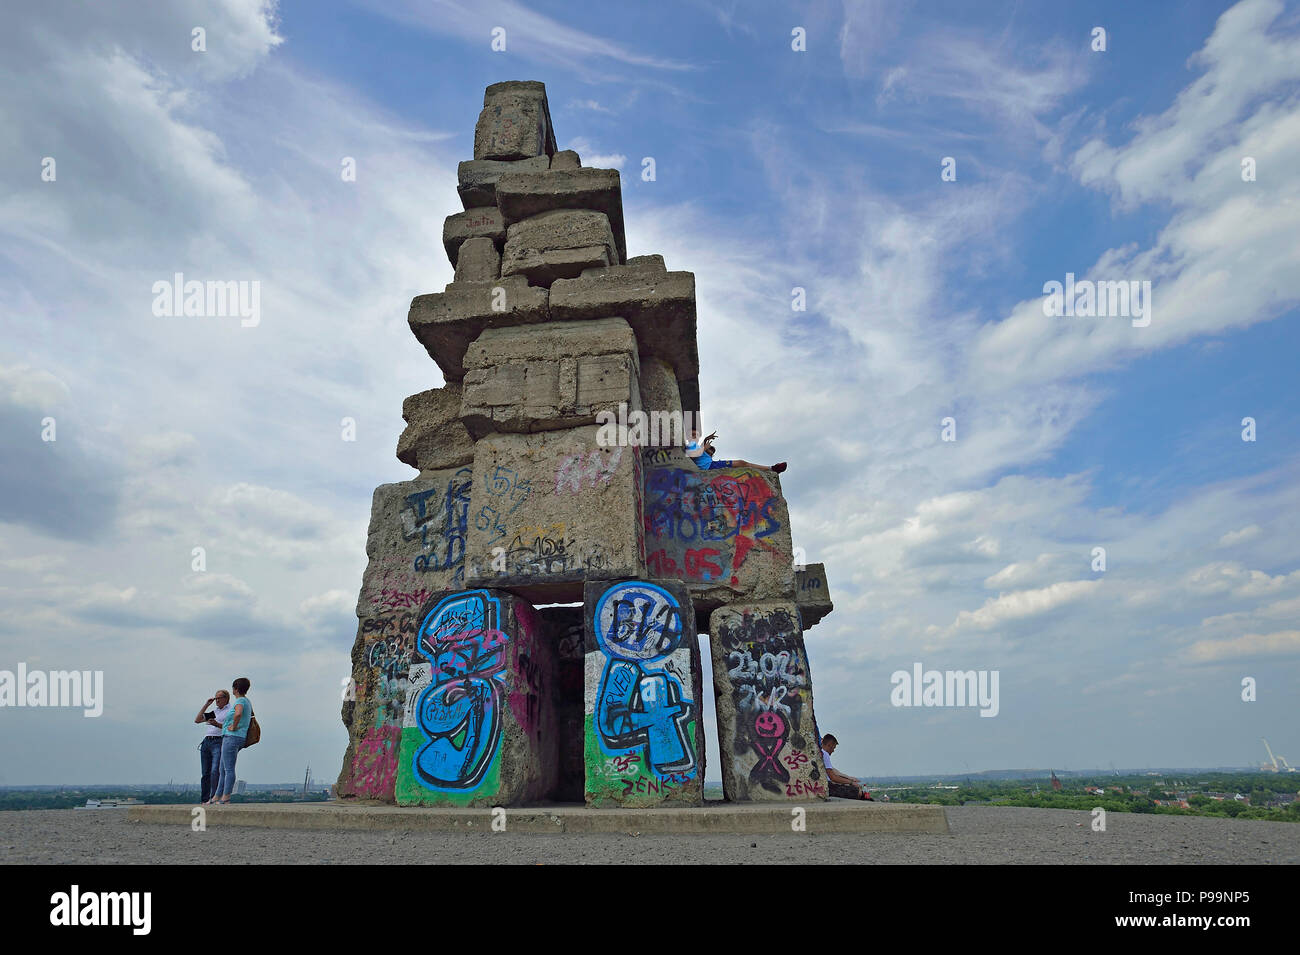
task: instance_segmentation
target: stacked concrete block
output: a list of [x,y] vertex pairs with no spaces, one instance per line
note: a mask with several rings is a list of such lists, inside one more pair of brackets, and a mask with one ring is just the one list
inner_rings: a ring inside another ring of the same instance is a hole
[[342,718],[350,736],[339,781],[340,795],[393,801],[397,771],[398,751],[416,629],[421,606],[436,593],[462,586],[471,473],[470,467],[425,472],[413,480],[380,486],[374,491],[367,547],[368,561],[357,606],[358,628],[351,656],[351,676],[344,693]]
[[702,668],[690,596],[679,580],[587,581],[584,598],[585,618],[585,802],[592,806],[643,807],[669,805],[702,806],[705,763],[705,744],[701,711]]
[[550,323],[537,327],[511,327],[486,330],[467,350],[461,419],[469,433],[479,438],[493,432],[521,432],[566,429],[595,422],[601,412],[617,413],[620,406],[640,408],[639,367],[635,337],[627,323],[617,317],[593,322]]
[[397,455],[399,460],[421,471],[433,471],[470,465],[473,459],[473,440],[460,418],[462,390],[456,383],[410,395],[403,403],[402,413],[407,425],[398,440]]
[[627,260],[621,197],[620,173],[614,169],[578,168],[557,168],[554,161],[547,172],[508,171],[499,177],[495,188],[496,204],[505,220],[514,222],[557,210],[590,210],[606,215],[614,239],[618,263]]
[[802,627],[806,631],[816,624],[833,610],[824,564],[807,564],[802,568],[796,570],[796,600],[802,620]]
[[547,290],[529,285],[525,276],[518,275],[489,282],[452,282],[444,292],[421,295],[413,299],[408,316],[409,327],[437,364],[447,381],[460,382],[465,374],[464,357],[470,343],[479,337],[485,329],[543,322],[549,318]]
[[554,320],[571,321],[617,315],[627,320],[636,334],[642,358],[659,358],[671,368],[678,383],[678,396],[684,410],[699,415],[699,364],[696,328],[695,281],[691,272],[668,272],[660,255],[634,257],[622,265],[587,270],[575,278],[557,280],[551,285],[549,305]]
[[497,208],[487,207],[470,209],[447,217],[444,222],[443,239],[444,249],[453,267],[457,267],[460,249],[467,241],[477,238],[484,238],[489,240],[495,248],[500,249],[506,241],[507,233],[506,222]]
[[[542,155],[527,159],[515,161],[473,160],[461,162],[458,167],[458,193],[466,210],[475,208],[496,206],[496,183],[502,175],[508,172],[544,172],[551,167],[554,160]],[[567,168],[567,159],[562,161],[562,168]]]
[[472,585],[505,588],[540,602],[562,602],[580,599],[585,579],[644,574],[643,545],[638,523],[642,518],[642,476],[640,456],[634,448],[600,446],[594,426],[558,431],[492,434],[476,442],[466,557],[466,578]]
[[437,595],[423,606],[408,678],[395,783],[396,802],[400,805],[459,806],[516,806],[544,800],[554,791],[558,779],[555,648],[532,604],[509,593],[486,590],[469,590]]
[[829,796],[814,714],[810,671],[797,607],[792,600],[732,604],[713,611],[710,622],[712,668],[717,712],[722,777],[725,797],[732,801],[773,801],[800,802]]
[[457,190],[464,210],[445,219],[442,244],[456,274],[444,290],[413,298],[407,322],[446,382],[405,399],[397,456],[419,476],[375,491],[344,720],[350,735],[338,792],[407,805],[468,806],[511,805],[557,798],[600,806],[698,805],[703,793],[702,677],[697,634],[709,629],[717,689],[724,781],[730,799],[815,798],[822,793],[803,631],[831,610],[824,569],[814,564],[795,575],[788,514],[777,476],[761,469],[699,470],[682,447],[700,411],[694,274],[668,270],[661,255],[628,256],[619,172],[584,167],[576,151],[558,151],[543,84],[509,81],[488,86],[475,129],[473,157],[459,165]]
[[736,600],[795,599],[795,586],[789,516],[777,474],[761,469],[723,469],[703,471],[691,463],[679,466],[656,466],[645,469],[644,530],[648,573],[683,579],[690,589],[697,608],[708,611]]
[[557,151],[544,84],[534,81],[509,81],[490,85],[485,92],[483,106],[475,128],[474,160],[525,160],[544,155],[548,157]]
[[531,284],[548,287],[558,279],[572,278],[591,268],[600,268],[618,264],[618,254],[608,216],[602,212],[563,209],[541,213],[511,224],[507,228],[500,273],[504,276],[524,274]]

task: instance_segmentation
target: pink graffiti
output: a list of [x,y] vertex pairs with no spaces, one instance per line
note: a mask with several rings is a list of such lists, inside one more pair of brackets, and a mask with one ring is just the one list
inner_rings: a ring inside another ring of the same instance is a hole
[[400,726],[389,725],[369,730],[355,748],[351,770],[353,788],[358,796],[386,799],[392,798],[396,779],[397,763],[401,732]]
[[557,493],[566,486],[574,495],[585,487],[594,488],[599,484],[608,484],[617,469],[622,458],[624,448],[620,445],[607,450],[597,449],[565,457],[557,468],[555,488]]

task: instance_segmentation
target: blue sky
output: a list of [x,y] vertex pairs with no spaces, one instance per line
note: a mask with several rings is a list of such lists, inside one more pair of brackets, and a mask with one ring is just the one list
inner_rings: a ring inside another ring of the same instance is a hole
[[[408,300],[451,280],[439,237],[487,84],[508,78],[545,81],[559,145],[622,172],[629,255],[656,253],[697,275],[704,416],[738,457],[792,461],[784,481],[796,543],[825,565],[837,611],[809,633],[818,720],[842,740],[837,763],[865,776],[990,768],[1247,764],[1264,734],[1288,758],[1300,750],[1294,715],[1300,676],[1300,440],[1295,381],[1300,293],[1300,9],[1280,2],[1133,4],[677,3],[607,7],[595,18],[573,3],[161,1],[93,7],[64,1],[9,13],[0,74],[0,300],[0,667],[103,668],[108,699],[101,719],[54,711],[0,711],[0,783],[143,780],[194,775],[191,711],[234,671],[248,672],[277,732],[250,759],[250,778],[334,777],[346,742],[336,700],[351,646],[371,488],[412,474],[393,457],[403,397],[442,381],[404,324]],[[151,283],[176,273],[261,281],[263,322],[168,320],[150,314]],[[999,669],[1001,713],[891,707],[889,675],[918,661],[936,669]],[[1066,276],[1153,281],[1153,322],[1043,316],[1042,285]],[[59,441],[39,441],[43,417],[58,419]],[[357,182],[339,180],[341,157],[357,158]],[[941,418],[956,417],[958,441],[940,442]],[[358,420],[356,442],[338,439],[342,416]],[[206,547],[209,571],[191,572],[192,547]],[[207,29],[207,52],[189,49],[193,26]],[[1258,702],[1240,700],[1245,676],[1259,681]],[[1107,548],[1107,571],[1090,570],[1092,547]],[[793,287],[807,289],[808,311],[790,310]],[[1257,159],[1257,180],[1241,181],[1241,157]],[[1106,52],[1089,49],[1094,26],[1107,29]],[[1257,420],[1258,441],[1240,440],[1244,416]],[[57,158],[57,181],[40,181],[45,156]],[[957,160],[956,182],[939,179],[944,156]],[[807,51],[791,50],[792,28],[805,28]],[[506,29],[506,52],[489,48],[496,26]],[[654,157],[656,180],[641,181],[642,158]]]

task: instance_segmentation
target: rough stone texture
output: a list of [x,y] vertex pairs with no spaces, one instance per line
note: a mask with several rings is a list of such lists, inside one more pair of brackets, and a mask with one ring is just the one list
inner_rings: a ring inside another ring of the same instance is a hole
[[474,142],[474,160],[520,160],[554,153],[556,147],[544,85],[535,81],[514,81],[490,85],[485,92],[483,109],[476,124]]
[[414,635],[418,626],[420,607],[435,594],[461,585],[471,470],[467,467],[428,473],[409,481],[379,486],[374,493],[366,552],[369,558],[357,607],[359,625],[351,654],[352,675],[342,708],[342,719],[350,737],[338,783],[340,795],[393,801],[398,752]]
[[556,170],[565,170],[581,168],[581,163],[579,155],[576,151],[570,150],[557,151],[551,158],[550,168]]
[[549,172],[509,172],[502,175],[496,183],[497,206],[508,224],[550,211],[580,209],[604,213],[608,218],[618,255],[613,264],[626,260],[626,247],[619,170],[590,168],[556,169],[553,162]]
[[413,299],[408,317],[408,323],[416,337],[439,366],[448,382],[460,382],[465,375],[464,357],[470,343],[481,335],[485,329],[542,322],[549,317],[548,294],[545,289],[529,286],[524,276],[512,276],[487,283],[455,283],[448,285],[445,292],[420,295]]
[[558,724],[558,777],[553,798],[560,802],[582,802],[584,798],[585,765],[584,760],[584,608],[580,606],[554,606],[537,608],[557,652],[557,688],[555,704]]
[[635,336],[623,319],[613,318],[595,322],[561,323],[488,329],[469,347],[465,360],[466,371],[461,419],[475,439],[494,431],[513,432],[566,429],[596,422],[596,415],[603,411],[618,412],[619,407],[639,409],[638,364]]
[[454,269],[457,265],[460,247],[469,239],[482,237],[490,239],[498,249],[506,240],[507,232],[506,223],[499,210],[492,208],[476,208],[449,216],[444,220],[443,240],[445,251]]
[[558,210],[543,213],[510,224],[507,230],[501,269],[502,276],[524,274],[533,285],[549,286],[558,279],[573,278],[590,268],[608,266],[618,261],[618,254],[608,218],[604,213],[587,210]]
[[661,358],[648,357],[641,362],[640,383],[641,407],[647,417],[645,440],[638,442],[644,448],[660,448],[683,447],[690,426],[682,417],[682,406],[679,387],[672,367]]
[[461,244],[456,261],[454,281],[458,283],[463,282],[483,282],[496,280],[500,273],[500,254],[493,239],[484,236],[467,239]]
[[460,162],[458,168],[458,193],[466,210],[481,207],[496,207],[495,185],[500,176],[507,172],[545,172],[553,162],[543,155],[532,158],[518,161],[472,160]]
[[666,805],[702,805],[705,770],[705,736],[702,715],[702,665],[690,596],[680,581],[668,580],[587,581],[584,591],[585,650],[584,704],[585,802],[592,806],[644,807]]
[[477,441],[469,520],[466,571],[470,585],[507,588],[538,603],[582,600],[582,582],[588,577],[643,576],[640,457],[632,448],[598,446],[595,426],[562,431],[492,435]]
[[691,272],[666,272],[661,255],[636,257],[625,265],[587,271],[577,278],[559,279],[552,284],[550,303],[552,317],[556,320],[576,320],[618,315],[626,319],[636,333],[642,357],[657,357],[669,363],[679,381],[679,395],[683,410],[699,413],[698,377],[699,363],[696,333],[695,277]]
[[788,511],[780,489],[779,475],[756,469],[725,469],[704,471],[691,464],[684,467],[653,467],[645,471],[645,541],[648,572],[657,577],[678,577],[686,581],[697,610],[711,610],[725,603],[740,600],[795,599],[795,587]]
[[459,419],[462,396],[462,388],[456,384],[448,384],[441,388],[432,389],[409,396],[403,402],[402,413],[407,426],[398,440],[397,455],[399,460],[421,471],[456,468],[473,462],[473,440]]
[[403,717],[395,792],[398,805],[464,806],[517,806],[549,798],[557,782],[556,651],[532,605],[509,593],[487,590],[471,590],[436,596],[424,605],[415,639]]
[[710,621],[710,641],[724,794],[729,801],[803,801],[827,798],[828,794],[814,714],[810,671],[799,622],[799,613],[793,601],[733,604],[713,611]]
[[796,600],[802,620],[802,627],[805,632],[833,611],[833,607],[826,578],[824,563],[806,564],[803,570],[796,570]]

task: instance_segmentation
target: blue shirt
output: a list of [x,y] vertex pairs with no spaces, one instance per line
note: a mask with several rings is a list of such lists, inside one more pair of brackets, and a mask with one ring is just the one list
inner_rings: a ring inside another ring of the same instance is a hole
[[[246,737],[252,715],[252,708],[248,698],[241,696],[231,700],[229,711],[223,724],[223,735],[229,736]],[[234,726],[235,716],[235,710],[241,704],[243,708],[239,720],[239,726]]]
[[[708,470],[712,462],[712,455],[701,449],[698,456],[691,456],[691,458],[700,469]],[[686,449],[688,453],[700,448],[699,442],[692,441],[687,444]]]

